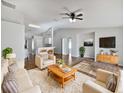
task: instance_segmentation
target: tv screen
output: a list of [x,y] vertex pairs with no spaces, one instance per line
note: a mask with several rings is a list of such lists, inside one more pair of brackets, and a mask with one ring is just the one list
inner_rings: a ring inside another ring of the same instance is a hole
[[102,37],[104,38],[100,38],[99,41],[99,47],[102,48],[115,48],[116,44],[115,46],[116,38],[114,37]]

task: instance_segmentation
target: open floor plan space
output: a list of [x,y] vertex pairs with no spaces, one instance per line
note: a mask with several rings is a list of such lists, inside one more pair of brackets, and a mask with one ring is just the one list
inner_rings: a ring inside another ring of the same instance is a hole
[[123,93],[123,0],[1,0],[1,93]]

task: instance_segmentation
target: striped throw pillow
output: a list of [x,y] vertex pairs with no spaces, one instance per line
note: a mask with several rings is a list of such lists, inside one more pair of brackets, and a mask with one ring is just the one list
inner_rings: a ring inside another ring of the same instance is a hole
[[14,74],[13,72],[8,72],[6,76],[4,78],[3,85],[2,83],[2,88],[4,93],[18,93],[18,91],[17,84],[15,79]]
[[107,80],[106,87],[107,89],[113,92],[115,92],[115,91],[117,84],[117,77],[113,74],[109,76]]

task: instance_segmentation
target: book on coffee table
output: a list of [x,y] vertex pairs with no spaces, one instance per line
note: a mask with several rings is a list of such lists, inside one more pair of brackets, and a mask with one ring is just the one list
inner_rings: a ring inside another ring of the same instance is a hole
[[64,73],[69,72],[71,71],[71,68],[67,67],[63,68],[62,67],[63,72],[66,72]]

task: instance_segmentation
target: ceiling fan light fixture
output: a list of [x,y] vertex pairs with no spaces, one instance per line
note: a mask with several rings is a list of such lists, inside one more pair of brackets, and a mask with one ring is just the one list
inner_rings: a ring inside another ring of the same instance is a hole
[[69,20],[71,23],[76,22],[76,19],[74,19],[70,18]]

